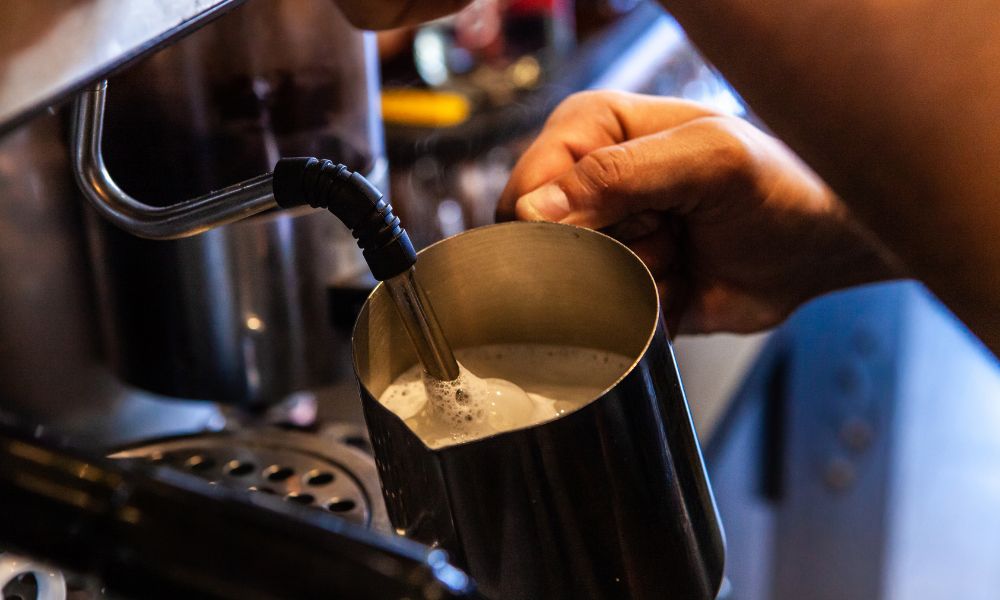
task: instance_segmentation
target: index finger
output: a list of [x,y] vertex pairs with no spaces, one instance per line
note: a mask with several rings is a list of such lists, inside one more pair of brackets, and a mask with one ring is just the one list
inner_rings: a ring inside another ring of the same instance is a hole
[[592,91],[575,94],[559,105],[546,122],[541,133],[519,159],[501,196],[496,210],[497,220],[510,220],[515,218],[514,207],[519,197],[551,181],[571,169],[576,162],[594,150],[675,127],[701,117],[718,115],[715,111],[694,102],[680,99],[613,91]]

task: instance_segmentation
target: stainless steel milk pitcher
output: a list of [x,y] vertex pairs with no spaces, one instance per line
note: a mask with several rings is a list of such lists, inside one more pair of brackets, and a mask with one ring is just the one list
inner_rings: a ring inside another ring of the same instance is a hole
[[454,348],[511,342],[583,346],[623,354],[635,360],[617,382],[584,407],[551,421],[439,449],[429,449],[404,423],[376,400],[395,377],[418,362],[384,284],[375,289],[360,314],[352,338],[355,366],[390,519],[399,534],[446,549],[457,564],[467,569],[485,595],[494,599],[669,598],[692,600],[715,598],[723,572],[724,538],[696,436],[663,321],[654,280],[640,259],[617,241],[588,229],[547,223],[507,223],[470,230],[426,248],[418,256],[416,272]]

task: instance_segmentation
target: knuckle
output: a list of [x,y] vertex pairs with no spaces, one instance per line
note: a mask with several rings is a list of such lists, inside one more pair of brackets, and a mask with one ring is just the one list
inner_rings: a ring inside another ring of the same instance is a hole
[[589,153],[580,160],[577,167],[584,184],[593,190],[597,191],[620,186],[632,177],[635,167],[634,158],[626,147],[618,146],[613,146]]
[[572,94],[564,101],[576,106],[591,106],[596,103],[604,103],[609,99],[615,96],[617,92],[606,90],[584,90]]
[[719,175],[736,183],[747,182],[754,170],[755,156],[751,142],[746,135],[741,122],[731,117],[706,117],[698,119],[696,123],[706,143],[706,152],[711,163],[717,170]]
[[575,117],[582,113],[589,113],[594,111],[596,107],[606,106],[616,102],[621,94],[620,92],[605,90],[587,90],[574,93],[565,98],[554,110],[549,120],[554,121]]

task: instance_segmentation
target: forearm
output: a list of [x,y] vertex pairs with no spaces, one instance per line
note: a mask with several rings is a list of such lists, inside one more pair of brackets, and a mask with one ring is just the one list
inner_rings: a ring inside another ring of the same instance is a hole
[[996,190],[1000,177],[1000,79],[994,75],[1000,60],[1000,25],[994,4],[980,0],[946,4],[926,1],[828,0],[663,0],[696,43],[723,72],[767,124],[831,184],[848,206],[997,353],[1000,347],[1000,259],[1000,210]]

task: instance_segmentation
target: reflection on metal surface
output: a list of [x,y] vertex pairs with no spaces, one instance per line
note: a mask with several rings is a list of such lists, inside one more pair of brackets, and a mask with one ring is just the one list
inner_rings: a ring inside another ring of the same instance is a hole
[[48,0],[44,2],[0,2],[0,136],[44,108],[58,103],[76,90],[107,75],[110,71],[172,39],[183,35],[238,4],[243,0]]
[[[335,159],[376,178],[384,167],[377,98],[371,86],[377,83],[376,58],[369,36],[352,28],[330,0],[279,0],[249,3],[109,81],[103,156],[123,191],[152,205],[167,206],[269,170],[280,156],[312,155]],[[306,210],[273,211],[181,240],[155,241],[135,238],[95,218],[90,220],[91,248],[108,351],[115,373],[134,385],[169,396],[214,400],[254,408],[271,405],[298,391],[330,383],[347,374],[341,341],[331,326],[327,290],[334,282],[346,280],[367,269],[350,231],[326,212]]]
[[589,85],[590,89],[636,90],[647,84],[661,66],[665,59],[682,51],[688,44],[680,25],[672,18],[664,13],[654,17],[647,30],[638,39],[606,66],[604,74],[596,79]]
[[434,302],[443,329],[456,349],[487,343],[542,343],[591,347],[636,357],[637,362],[625,377],[594,402],[554,421],[432,451],[396,416],[376,401],[392,380],[418,361],[385,287],[377,288],[360,314],[354,337],[355,367],[362,386],[363,404],[392,524],[417,541],[441,544],[493,598],[714,598],[721,581],[724,544],[690,416],[661,320],[655,287],[642,262],[621,245],[591,230],[545,223],[509,223],[471,230],[421,251],[415,275]]
[[[402,322],[416,351],[424,370],[433,377],[441,381],[452,381],[459,377],[459,368],[448,341],[444,335],[433,308],[424,291],[415,278],[414,268],[412,267],[405,272],[385,281],[385,286],[395,303]],[[470,276],[467,285],[476,285]]]
[[0,140],[0,341],[0,379],[3,383],[0,411],[7,411],[31,420],[48,423],[69,418],[95,406],[109,407],[120,388],[101,367],[96,312],[89,292],[86,253],[79,206],[68,162],[63,130],[57,117],[46,115]]

